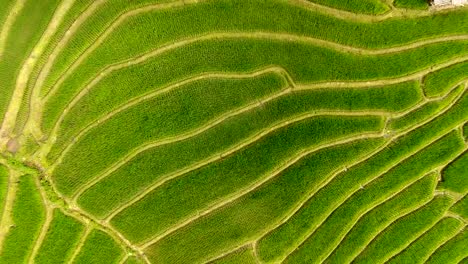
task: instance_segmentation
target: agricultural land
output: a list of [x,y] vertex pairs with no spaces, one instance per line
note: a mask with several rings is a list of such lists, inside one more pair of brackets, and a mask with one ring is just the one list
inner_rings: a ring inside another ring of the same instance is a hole
[[468,6],[432,6],[425,0],[0,0],[0,264],[45,263],[119,264],[266,263],[392,263],[468,264]]

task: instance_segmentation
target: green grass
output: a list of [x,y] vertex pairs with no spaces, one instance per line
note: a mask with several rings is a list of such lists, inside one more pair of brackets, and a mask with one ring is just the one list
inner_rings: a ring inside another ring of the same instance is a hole
[[323,263],[349,263],[380,231],[400,217],[414,210],[430,200],[436,185],[437,179],[435,174],[429,174],[403,190],[392,198],[376,207],[362,216],[341,241],[340,243],[327,258]]
[[428,0],[395,0],[393,3],[395,7],[402,8],[411,9],[415,9],[424,10],[429,8]]
[[336,0],[308,0],[310,1],[319,4],[327,6],[338,9],[340,9],[356,13],[371,14],[380,14],[384,13],[389,10],[389,7],[379,0],[350,0],[346,1]]
[[[463,150],[464,144],[460,139],[456,133],[452,133],[411,157],[401,162],[395,167],[388,172],[382,175],[356,192],[331,213],[321,225],[286,259],[286,263],[296,263],[300,261],[304,261],[310,263],[318,263],[323,261],[333,248],[339,245],[340,241],[358,220],[361,214],[365,213],[368,209],[380,204],[393,195],[397,194],[406,185],[411,184],[416,180],[433,169],[449,161],[455,157],[457,153]],[[328,203],[322,204],[318,203],[313,205],[319,217],[321,212],[327,212]],[[317,223],[313,217],[306,220]],[[336,200],[342,200],[337,197]]]
[[395,254],[407,247],[408,242],[410,242],[421,234],[425,232],[438,222],[448,208],[453,204],[453,200],[446,196],[436,196],[431,202],[414,212],[401,218],[386,229],[369,244],[353,261],[355,263],[370,263],[383,262],[387,260]]
[[[153,191],[135,204],[120,213],[112,219],[111,223],[131,241],[141,241],[161,232],[194,213],[215,203],[269,175],[274,170],[304,150],[340,139],[367,132],[380,131],[383,119],[375,117],[339,117],[319,117],[307,119],[274,132],[244,149],[222,159],[190,172],[166,183]],[[327,128],[327,134],[322,128]],[[250,166],[254,161],[256,166]]]
[[451,211],[459,215],[466,220],[467,218],[468,220],[468,197],[465,193],[465,196],[454,205],[450,210]]
[[411,263],[422,263],[429,258],[432,252],[436,250],[439,245],[442,244],[453,236],[463,227],[463,223],[459,220],[452,218],[444,218],[420,237],[404,250],[400,253],[392,258],[388,263],[390,264]]
[[463,260],[464,258],[468,257],[468,232],[466,228],[457,235],[448,241],[443,245],[436,250],[431,256],[426,263],[430,264],[449,263],[456,263]]
[[447,166],[442,172],[442,180],[439,184],[439,188],[445,189],[463,194],[468,193],[468,185],[466,184],[468,180],[468,152],[465,152]]
[[84,227],[82,223],[72,217],[65,215],[59,209],[55,209],[53,215],[53,219],[46,234],[45,238],[34,260],[35,263],[63,263],[68,260],[69,260],[75,249],[82,234]]
[[108,235],[102,231],[97,229],[91,231],[86,240],[80,251],[72,263],[94,264],[109,263],[117,263],[121,259],[123,254],[122,250],[116,242]]
[[237,264],[241,263],[246,264],[257,264],[258,262],[255,256],[254,255],[252,248],[248,247],[249,248],[243,248],[232,253],[220,259],[218,259],[209,263],[218,264]]
[[335,171],[361,159],[382,144],[382,140],[378,139],[363,140],[324,149],[305,157],[286,169],[262,186],[204,217],[194,221],[189,225],[176,231],[148,248],[146,252],[152,259],[164,263],[172,263],[177,260],[186,263],[200,262],[205,259],[212,258],[222,253],[233,249],[238,245],[257,238],[261,234],[277,225],[280,220],[291,214],[294,209],[326,180],[330,178]]
[[[205,81],[199,81],[155,98],[138,105],[118,114],[108,121],[88,134],[69,152],[64,160],[59,165],[53,175],[59,191],[68,195],[105,168],[133,149],[147,142],[173,137],[191,131],[212,121],[229,112],[253,103],[262,98],[277,92],[286,86],[285,80],[278,75],[270,73],[256,78],[238,79],[213,79]],[[90,160],[100,160],[87,168],[80,167]],[[88,155],[78,155],[86,151]]]
[[[349,111],[368,110],[394,111],[407,108],[419,101],[421,96],[414,81],[395,85],[362,89],[324,89],[296,92],[266,103],[260,107],[225,121],[221,124],[193,138],[148,150],[134,158],[115,172],[86,191],[78,200],[80,207],[101,218],[121,203],[127,201],[149,184],[168,174],[210,157],[216,156],[275,124],[279,124],[287,118],[296,117],[307,112],[320,110],[320,109]],[[127,182],[123,186],[121,182]]]
[[450,105],[453,102],[458,98],[464,90],[464,86],[459,86],[445,96],[443,99],[435,101],[429,102],[418,108],[400,117],[390,120],[387,127],[393,131],[400,131],[411,127],[427,120]]
[[467,78],[468,66],[468,62],[462,62],[439,70],[431,73],[424,77],[423,82],[423,87],[425,94],[429,97],[434,97],[442,95],[448,91],[460,82]]
[[2,250],[2,254],[0,254],[0,263],[27,263],[30,254],[34,244],[35,240],[39,234],[44,218],[45,213],[41,198],[36,186],[34,176],[28,175],[24,175],[19,179],[17,192],[15,198],[11,216],[13,221],[13,226],[10,227],[9,231],[6,235]]

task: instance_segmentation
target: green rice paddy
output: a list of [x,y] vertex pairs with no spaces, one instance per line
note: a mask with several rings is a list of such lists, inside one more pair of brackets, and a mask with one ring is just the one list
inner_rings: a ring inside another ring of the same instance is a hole
[[436,8],[424,0],[50,0],[0,0],[0,264],[45,263],[121,264],[182,263],[252,264],[257,263],[467,263],[468,259],[468,40],[468,7]]

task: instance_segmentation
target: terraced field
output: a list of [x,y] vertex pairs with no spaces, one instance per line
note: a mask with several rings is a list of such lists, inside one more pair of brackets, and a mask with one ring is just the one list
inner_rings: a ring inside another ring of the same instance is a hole
[[424,0],[133,0],[0,0],[0,263],[378,263],[467,263],[468,255],[468,8],[430,9]]

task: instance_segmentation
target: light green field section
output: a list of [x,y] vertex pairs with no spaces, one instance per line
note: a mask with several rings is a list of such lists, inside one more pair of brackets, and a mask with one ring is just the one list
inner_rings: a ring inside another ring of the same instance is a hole
[[457,263],[468,257],[468,233],[465,226],[465,229],[461,230],[457,235],[438,248],[430,257],[426,263],[434,264],[437,263]]
[[28,260],[35,241],[39,234],[40,229],[44,221],[44,206],[40,195],[37,189],[35,178],[30,175],[25,175],[17,178],[17,190],[11,210],[11,221],[8,232],[4,238],[3,245],[0,256],[0,263],[28,263]]
[[122,250],[116,242],[109,236],[101,230],[93,229],[86,238],[84,243],[79,250],[79,252],[75,258],[74,258],[72,263],[88,264],[113,263],[118,263],[121,258],[123,253]]
[[354,226],[346,234],[342,239],[340,243],[326,259],[323,263],[348,263],[362,251],[370,241],[372,241],[384,228],[390,225],[399,218],[413,211],[431,199],[436,185],[436,175],[429,174],[403,190],[383,203],[375,207],[368,212],[362,215]]
[[[3,121],[6,111],[11,99],[21,102],[22,94],[14,94],[15,87],[19,84],[16,79],[24,64],[31,63],[27,60],[35,44],[38,41],[50,20],[60,0],[44,0],[39,3],[33,0],[25,0],[20,10],[16,10],[11,23],[8,28],[4,27],[1,30],[8,30],[4,39],[0,39],[0,54],[1,58],[0,63],[0,89],[2,92],[2,96],[0,96],[0,120]],[[2,6],[2,9],[9,7],[8,3],[6,6]],[[15,124],[10,124],[12,130]]]
[[73,253],[75,248],[78,244],[80,236],[83,233],[84,227],[82,223],[72,217],[65,215],[57,209],[53,211],[53,218],[38,252],[34,260],[35,263],[62,263],[69,260]]
[[0,263],[125,263],[129,264],[176,263],[338,263],[466,263],[468,258],[467,222],[468,162],[468,7],[431,8],[425,0],[181,0],[0,0]]
[[460,220],[452,218],[443,218],[428,230],[404,250],[397,255],[392,258],[388,263],[394,264],[401,263],[424,263],[436,249],[442,245],[446,241],[450,239],[454,236],[463,228],[464,224]]
[[253,249],[248,247],[249,248],[243,248],[236,251],[220,258],[208,263],[219,264],[233,264],[240,263],[251,264],[255,264],[259,263],[254,254]]
[[397,118],[390,120],[387,126],[389,130],[394,131],[398,131],[402,130],[407,129],[431,118],[435,114],[447,108],[462,94],[464,90],[464,86],[459,86],[455,88],[442,98],[431,101],[428,102],[413,111],[410,112],[405,115],[397,117]]
[[446,166],[442,172],[442,180],[439,185],[440,188],[459,193],[465,196],[468,192],[468,185],[466,184],[468,181],[468,152],[465,152],[452,162]]
[[444,196],[436,196],[433,200],[416,211],[403,217],[386,229],[378,236],[354,259],[354,263],[381,263],[387,260],[393,255],[399,252],[406,247],[408,243],[415,239],[420,235],[426,232],[441,218],[446,210],[453,204],[453,200],[451,198]]
[[445,93],[449,90],[454,86],[463,81],[466,80],[468,71],[468,63],[463,61],[462,63],[456,64],[446,68],[441,69],[435,72],[431,73],[424,77],[423,82],[424,92],[428,97],[432,97],[439,96]]
[[455,213],[466,220],[467,218],[468,220],[468,198],[465,193],[465,196],[458,201],[450,210],[450,211]]

